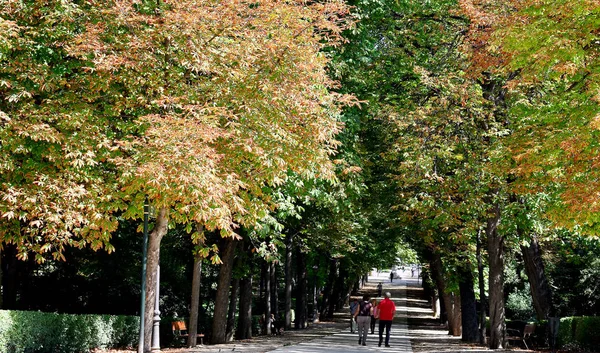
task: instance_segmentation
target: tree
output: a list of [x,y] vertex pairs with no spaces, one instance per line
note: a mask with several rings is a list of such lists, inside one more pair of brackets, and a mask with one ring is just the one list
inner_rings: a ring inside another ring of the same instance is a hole
[[[188,224],[199,221],[209,230],[219,229],[231,237],[234,224],[251,224],[271,206],[260,189],[266,184],[279,184],[289,170],[305,175],[331,176],[329,156],[337,146],[333,136],[342,128],[336,119],[339,103],[349,102],[348,97],[330,92],[333,83],[324,72],[327,58],[320,49],[341,42],[340,32],[349,23],[342,18],[349,12],[343,3],[336,1],[306,5],[302,2],[266,2],[258,6],[233,0],[199,5],[194,2],[89,2],[78,8],[53,1],[49,25],[41,20],[44,8],[35,7],[24,13],[13,3],[5,4],[2,26],[8,29],[2,37],[2,60],[7,61],[6,53],[28,57],[16,48],[35,45],[35,41],[18,35],[19,30],[14,19],[32,18],[42,30],[33,34],[58,35],[45,53],[56,51],[73,63],[64,69],[60,75],[47,74],[48,69],[32,70],[41,88],[76,86],[82,93],[52,88],[51,92],[39,98],[24,89],[34,77],[14,64],[11,68],[14,80],[4,84],[2,113],[5,169],[16,171],[14,150],[20,145],[20,139],[43,142],[50,147],[36,159],[53,161],[63,151],[55,146],[64,137],[46,124],[17,125],[12,117],[19,113],[33,117],[32,108],[48,117],[56,110],[78,115],[79,119],[64,119],[68,124],[65,132],[81,129],[68,145],[82,146],[62,158],[48,185],[39,177],[29,180],[11,172],[4,186],[3,226],[13,236],[4,241],[20,242],[35,251],[43,252],[58,244],[56,256],[60,256],[61,244],[70,243],[71,232],[84,235],[75,245],[107,246],[110,232],[116,225],[110,216],[110,209],[126,209],[125,217],[140,218],[143,200],[147,196],[157,210],[157,222],[149,241],[148,290],[154,282],[160,243],[169,222]],[[44,221],[43,226],[35,219],[46,217],[38,211],[30,216],[16,213],[12,207],[35,192],[42,194],[49,205],[64,190],[72,190],[72,202],[61,207],[63,218]],[[21,229],[46,235],[38,245],[29,245],[18,238]],[[24,103],[6,113],[5,105],[22,97]],[[24,130],[41,131],[30,139],[22,134]],[[19,179],[25,193],[9,185]],[[43,77],[57,78],[45,87]],[[89,181],[85,188],[73,175]],[[59,24],[63,30],[53,33],[53,24]],[[36,191],[33,186],[38,184],[49,190]],[[153,303],[153,295],[150,291],[147,303]],[[75,173],[85,167],[88,174]],[[105,172],[105,166],[112,167],[112,173]],[[24,227],[18,222],[29,221]]]
[[114,249],[108,242],[118,223],[110,214],[119,204],[113,197],[118,191],[114,162],[110,162],[117,147],[115,140],[133,132],[127,119],[111,120],[109,101],[99,102],[94,99],[93,78],[88,69],[90,60],[71,55],[67,47],[84,28],[86,10],[74,4],[57,1],[42,3],[19,3],[10,1],[0,3],[0,129],[0,244],[15,244],[20,259],[26,259],[32,252],[38,262],[44,261],[47,254],[64,259],[62,254],[67,246],[80,247],[89,246],[95,249],[105,248],[109,253]]
[[473,71],[486,72],[511,78],[507,83],[507,100],[512,132],[506,143],[506,153],[514,163],[508,170],[519,178],[512,188],[519,193],[539,192],[541,184],[561,197],[563,201],[547,209],[554,223],[560,226],[584,226],[589,233],[596,233],[595,227],[587,226],[594,223],[596,209],[590,198],[597,190],[595,161],[598,155],[592,142],[596,137],[596,118],[600,110],[597,97],[598,77],[598,47],[592,44],[598,37],[593,19],[599,10],[592,1],[515,1],[503,2],[490,0],[476,4],[470,1],[461,2],[473,21],[471,33],[473,47],[476,53],[473,57]]

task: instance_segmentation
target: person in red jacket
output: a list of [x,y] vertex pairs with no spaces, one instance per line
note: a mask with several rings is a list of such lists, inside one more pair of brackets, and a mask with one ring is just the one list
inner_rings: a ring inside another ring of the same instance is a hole
[[391,295],[388,291],[384,295],[384,299],[380,302],[378,306],[379,316],[379,346],[381,346],[383,339],[383,331],[385,327],[386,332],[385,343],[385,347],[390,347],[389,342],[390,332],[392,323],[396,309],[395,303],[390,299]]

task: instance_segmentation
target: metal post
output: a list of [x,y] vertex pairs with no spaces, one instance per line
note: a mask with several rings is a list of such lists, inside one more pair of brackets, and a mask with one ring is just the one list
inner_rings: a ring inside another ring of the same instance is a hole
[[155,304],[153,321],[152,340],[152,344],[151,351],[160,351],[160,321],[159,300],[160,278],[160,265],[158,265],[156,275],[156,289]]
[[138,353],[144,353],[144,328],[145,314],[146,286],[147,251],[148,233],[148,227],[149,209],[148,198],[146,198],[144,205],[143,220],[143,245],[142,243],[143,250],[142,269],[141,292],[140,326],[139,337],[138,349]]

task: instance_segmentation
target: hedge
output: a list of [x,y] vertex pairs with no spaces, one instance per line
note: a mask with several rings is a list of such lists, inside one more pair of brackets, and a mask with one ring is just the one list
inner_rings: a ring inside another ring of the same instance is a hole
[[101,349],[130,347],[137,344],[139,329],[139,316],[80,315],[64,314],[24,311],[10,311],[0,310],[0,352],[13,353],[85,353],[97,348]]
[[600,317],[595,316],[591,317],[570,317],[562,318],[560,321],[558,337],[558,346],[563,348],[572,349],[586,349],[590,350],[600,348]]

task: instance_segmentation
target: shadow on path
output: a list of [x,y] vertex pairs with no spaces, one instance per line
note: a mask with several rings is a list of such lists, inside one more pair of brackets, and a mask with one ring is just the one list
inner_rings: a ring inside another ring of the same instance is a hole
[[[461,353],[465,352],[472,353],[493,351],[486,347],[475,344],[471,344],[462,342],[460,337],[449,336],[447,327],[443,324],[439,318],[435,318],[429,302],[426,298],[423,288],[421,288],[416,279],[406,279],[407,289],[406,297],[410,305],[408,316],[409,333],[411,340],[413,352],[418,353]],[[516,350],[493,350],[494,353],[513,352]]]

